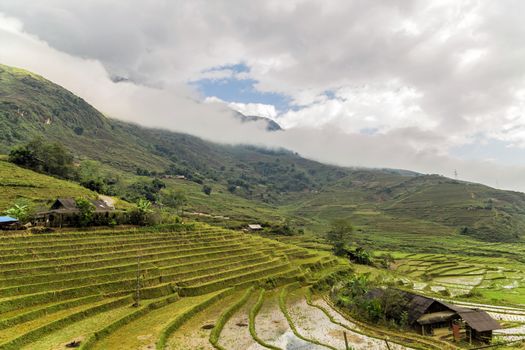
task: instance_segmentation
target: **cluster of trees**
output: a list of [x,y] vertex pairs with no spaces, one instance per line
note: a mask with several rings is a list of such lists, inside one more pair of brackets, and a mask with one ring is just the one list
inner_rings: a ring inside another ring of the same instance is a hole
[[372,265],[372,257],[369,251],[359,246],[352,250],[349,248],[353,227],[350,221],[346,219],[339,219],[332,222],[331,229],[327,232],[326,237],[327,242],[332,246],[332,250],[335,255],[348,258],[353,261],[359,264]]
[[[384,289],[378,289],[378,286],[370,280],[370,274],[362,274],[353,276],[335,289],[332,293],[332,297],[335,298],[336,304],[350,311],[356,317],[372,323],[379,324],[396,328],[406,328],[408,325],[407,300],[401,291],[394,288],[388,287]],[[380,292],[373,294],[369,292],[375,289]]]
[[85,160],[80,163],[77,169],[76,180],[83,186],[91,190],[105,195],[116,196],[122,193],[122,183],[119,177],[102,170],[103,168],[99,162],[91,160]]
[[153,179],[141,179],[133,183],[127,187],[125,196],[124,197],[127,201],[135,202],[142,198],[155,203],[159,201],[161,191],[166,188],[166,184],[159,179],[155,178]]
[[188,180],[199,184],[203,184],[204,182],[204,177],[196,172],[192,171],[187,167],[172,164],[165,170],[164,174],[167,175],[183,175]]
[[263,184],[271,185],[271,188],[278,192],[294,192],[301,191],[313,187],[314,184],[310,176],[300,169],[297,169],[294,163],[289,164],[280,162],[278,157],[274,162],[267,162],[259,161],[255,166],[255,170],[264,177]]
[[64,178],[74,178],[73,156],[64,146],[56,142],[48,142],[41,138],[36,138],[25,144],[14,148],[9,155],[9,161],[16,164],[39,172]]

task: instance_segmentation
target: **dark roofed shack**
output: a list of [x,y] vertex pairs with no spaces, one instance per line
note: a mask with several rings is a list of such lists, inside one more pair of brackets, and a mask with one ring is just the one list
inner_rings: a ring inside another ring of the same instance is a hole
[[447,304],[450,308],[456,312],[465,323],[466,327],[465,328],[467,338],[481,341],[487,343],[491,342],[493,330],[501,329],[503,327],[486,312],[482,310],[459,307],[454,305]]
[[[51,207],[51,211],[55,211],[72,212],[76,213],[80,211],[77,207],[76,200],[72,198],[58,198]],[[95,212],[109,212],[115,209],[108,205],[105,201],[101,200],[89,200],[95,207]]]
[[[407,301],[407,306],[408,322],[410,326],[425,335],[430,335],[434,333],[434,329],[446,328],[452,329],[453,325],[464,324],[465,334],[468,341],[474,340],[485,343],[489,343],[492,339],[492,330],[501,329],[501,325],[486,312],[478,309],[473,309],[461,307],[443,302],[439,300],[416,294],[405,291],[398,290]],[[367,295],[368,298],[379,298],[386,290],[378,288],[370,291]]]
[[[46,226],[56,227],[69,226],[78,226],[80,215],[80,211],[74,198],[58,198],[52,205],[49,211],[39,213],[35,219]],[[102,200],[94,200],[90,199],[89,201],[95,208],[93,219],[93,225],[107,225],[113,220],[118,221],[118,216],[124,213],[119,211],[115,211],[115,209]]]

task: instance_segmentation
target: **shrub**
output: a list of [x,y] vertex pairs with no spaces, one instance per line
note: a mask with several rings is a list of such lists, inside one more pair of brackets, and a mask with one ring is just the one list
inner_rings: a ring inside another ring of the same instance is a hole
[[203,193],[204,193],[209,196],[212,192],[212,188],[210,186],[206,185],[205,184],[202,188]]
[[153,211],[152,207],[152,203],[148,200],[141,197],[137,202],[137,208],[131,211],[130,216],[130,223],[137,225],[142,225],[140,226],[151,224]]

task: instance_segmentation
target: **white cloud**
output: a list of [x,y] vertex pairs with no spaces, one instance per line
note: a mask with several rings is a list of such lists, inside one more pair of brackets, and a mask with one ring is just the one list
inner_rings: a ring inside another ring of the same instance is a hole
[[[285,146],[317,159],[348,165],[387,166],[450,174],[449,168],[469,169],[461,172],[470,179],[525,190],[525,181],[514,176],[524,169],[499,167],[497,163],[469,162],[448,155],[451,148],[491,138],[516,147],[525,147],[525,52],[522,48],[525,26],[522,19],[525,4],[520,0],[485,1],[452,0],[429,2],[405,0],[367,2],[357,1],[266,1],[262,2],[197,0],[176,2],[156,0],[147,3],[137,0],[107,2],[102,0],[79,2],[56,0],[44,3],[33,0],[3,0],[0,6],[9,16],[0,17],[0,60],[4,63],[24,67],[46,76],[80,95],[110,115],[139,123],[192,133],[221,142],[252,142],[266,145]],[[214,79],[234,78],[256,80],[259,91],[285,94],[296,105],[291,111],[277,111],[274,106],[230,101],[230,107],[241,112],[274,118],[289,130],[285,133],[267,134],[257,125],[238,125],[224,104],[207,104],[187,83],[201,78]],[[238,73],[229,68],[213,69],[239,63],[247,65],[250,71]],[[109,74],[129,77],[131,82],[115,84],[108,79]],[[497,162],[504,156],[490,155]],[[512,146],[504,152],[514,152]]]
[[203,100],[207,103],[215,103],[225,105],[234,110],[246,116],[256,116],[263,117],[274,120],[278,114],[275,106],[267,104],[257,103],[226,102],[215,96],[207,97]]

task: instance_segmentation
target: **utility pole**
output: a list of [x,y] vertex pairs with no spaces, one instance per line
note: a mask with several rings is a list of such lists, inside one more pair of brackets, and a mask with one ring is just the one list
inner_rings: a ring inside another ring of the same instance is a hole
[[137,265],[136,284],[135,303],[132,305],[135,307],[139,307],[140,305],[140,255],[137,255]]
[[456,168],[454,171],[454,176],[457,181],[458,179],[458,173]]

